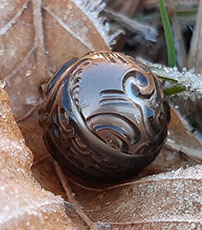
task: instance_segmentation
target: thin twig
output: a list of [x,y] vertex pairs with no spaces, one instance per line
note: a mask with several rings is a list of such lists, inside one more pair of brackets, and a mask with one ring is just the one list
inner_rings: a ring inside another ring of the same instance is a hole
[[33,161],[33,166],[35,166],[41,162],[46,159],[51,159],[51,156],[48,154],[44,154],[46,155],[43,155],[40,157],[35,158],[34,163]]
[[43,61],[46,65],[48,61],[47,59],[47,56],[45,54],[44,34],[43,28],[43,24],[42,7],[42,0],[37,0],[39,1],[32,0],[33,6],[34,13],[33,11],[34,19],[35,37],[35,42],[38,49],[37,49],[39,61]]
[[196,72],[201,74],[202,72],[202,67],[201,69],[202,63],[202,51],[201,53],[202,45],[202,7],[202,0],[200,0],[199,3],[198,11],[195,28],[193,34],[191,42],[191,45],[188,57],[188,68],[192,69],[193,68],[194,68]]
[[145,23],[142,23],[134,19],[132,19],[128,17],[127,16],[117,12],[112,12],[114,11],[110,10],[105,9],[104,11],[109,18],[111,18],[119,23],[124,27],[130,31],[134,33],[134,32],[139,34],[144,37],[145,40],[150,40],[148,41],[156,42],[157,40],[158,33],[157,29],[153,26]]
[[61,168],[57,162],[55,161],[54,160],[54,165],[56,172],[57,173],[60,180],[67,196],[69,202],[73,203],[75,209],[78,214],[85,223],[89,226],[90,230],[98,230],[98,229],[95,225],[85,213],[84,210],[82,210],[79,204],[72,193],[71,187],[70,186]]
[[39,106],[42,102],[43,101],[39,100],[36,105],[32,106],[34,107],[30,109],[23,117],[17,118],[16,117],[16,122],[22,122],[23,121],[32,115],[33,113]]

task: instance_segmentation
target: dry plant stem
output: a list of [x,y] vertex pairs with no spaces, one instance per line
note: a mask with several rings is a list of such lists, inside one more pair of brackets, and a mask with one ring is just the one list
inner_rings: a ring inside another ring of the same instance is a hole
[[31,116],[34,111],[38,108],[41,103],[41,100],[39,100],[39,102],[34,106],[32,106],[34,107],[30,109],[24,116],[20,118],[16,118],[16,122],[21,122]]
[[42,60],[46,65],[47,63],[47,59],[45,53],[44,37],[43,30],[43,26],[42,11],[41,13],[42,7],[42,0],[34,0],[32,1],[34,8],[33,6],[34,12],[34,17],[35,33],[36,33],[35,40],[36,45],[37,43],[39,60],[40,61]]
[[73,204],[76,211],[83,221],[89,226],[90,230],[98,230],[98,229],[95,225],[85,213],[80,207],[79,203],[76,200],[72,193],[71,187],[70,186],[61,168],[57,162],[55,161],[54,160],[54,165],[56,172],[57,173],[60,180],[67,196],[68,197],[68,201],[72,203]]
[[49,66],[48,59],[46,53],[44,37],[43,21],[42,8],[43,4],[42,0],[32,0],[33,6],[34,20],[35,34],[35,47],[37,47],[37,62],[40,66],[38,73],[39,76],[43,76],[45,72],[51,77],[52,74],[50,72],[48,66]]
[[21,64],[23,65],[26,65],[27,61],[27,60],[31,55],[36,48],[35,45],[34,45],[24,58],[21,63],[20,65],[17,66],[10,74],[6,76],[7,77],[3,79],[6,81],[10,81],[9,80],[13,78],[11,77],[14,77],[20,69],[21,68]]
[[[198,0],[189,0],[191,1],[185,0],[174,0],[176,1],[172,1],[174,2],[176,7],[182,6],[183,4],[183,8],[190,9],[191,9],[198,4]],[[158,0],[144,0],[143,3],[143,7],[149,8],[158,7]]]
[[107,15],[108,17],[113,19],[120,23],[123,26],[129,30],[133,32],[135,32],[141,34],[144,38],[146,33],[147,34],[145,31],[147,31],[149,33],[153,33],[155,37],[157,35],[157,31],[156,31],[155,27],[152,26],[144,23],[138,22],[137,20],[131,19],[125,15],[121,14],[122,13],[114,12],[115,11],[105,9],[104,11]]
[[38,160],[34,160],[32,168],[33,167],[35,166],[44,160],[48,158],[48,159],[52,159],[50,155],[48,154],[44,155],[40,156],[42,157],[36,158],[34,158]]
[[196,25],[194,31],[191,42],[191,46],[188,58],[188,68],[193,69],[191,68],[195,68],[195,71],[198,73],[202,73],[202,51],[201,53],[202,47],[202,0],[200,0],[199,5],[198,13],[196,21]]

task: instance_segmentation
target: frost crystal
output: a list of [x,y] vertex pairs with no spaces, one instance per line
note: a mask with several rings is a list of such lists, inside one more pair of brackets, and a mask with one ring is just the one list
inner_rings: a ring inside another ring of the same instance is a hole
[[2,88],[5,88],[7,84],[6,81],[2,81],[0,84],[1,89]]
[[86,14],[95,26],[105,41],[109,48],[110,47],[115,43],[115,40],[114,40],[121,32],[121,30],[119,30],[115,33],[110,34],[110,26],[108,22],[107,23],[106,18],[99,15],[105,8],[106,6],[105,1],[101,0],[74,0],[75,4]]
[[107,224],[103,222],[97,221],[96,223],[96,227],[101,230],[102,229],[110,229],[111,228],[110,224]]
[[184,87],[186,90],[181,93],[181,95],[185,98],[183,99],[188,99],[188,98],[194,101],[198,99],[202,99],[202,75],[198,74],[195,74],[194,69],[188,70],[185,68],[182,69],[182,72],[179,72],[176,67],[172,68],[157,64],[153,64],[149,63],[144,60],[142,60],[144,63],[148,65],[157,76],[165,77],[166,78],[177,81],[177,83]]
[[30,77],[32,73],[32,71],[31,70],[27,70],[26,74],[24,74],[28,77]]

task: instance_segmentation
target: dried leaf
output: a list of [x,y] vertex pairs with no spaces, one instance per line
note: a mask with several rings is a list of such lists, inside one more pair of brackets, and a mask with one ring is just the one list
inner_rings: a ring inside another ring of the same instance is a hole
[[169,172],[147,177],[128,183],[113,186],[103,189],[85,187],[72,181],[72,187],[76,197],[90,218],[98,225],[103,226],[103,229],[149,229],[147,230],[156,229],[179,229],[183,230],[198,229],[202,229],[202,215],[201,208],[202,202],[201,198],[202,166],[197,166],[184,169],[182,168],[176,171]]
[[75,225],[72,223],[70,218],[66,216],[64,208],[64,201],[62,198],[44,190],[32,176],[30,171],[33,160],[32,154],[28,147],[26,147],[25,142],[19,129],[11,113],[11,111],[6,93],[0,87],[0,207],[1,205],[0,214],[0,229],[54,229],[57,227],[60,229],[77,229]]

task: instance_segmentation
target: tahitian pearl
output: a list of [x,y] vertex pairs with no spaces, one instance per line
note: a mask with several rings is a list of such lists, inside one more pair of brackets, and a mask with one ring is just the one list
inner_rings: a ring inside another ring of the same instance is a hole
[[39,122],[44,132],[44,141],[47,148],[51,154],[62,166],[78,176],[89,180],[100,181],[117,181],[128,178],[136,174],[143,168],[153,161],[160,151],[165,141],[167,134],[167,128],[170,118],[170,109],[165,100],[160,81],[145,65],[131,57],[120,53],[112,52],[103,51],[89,53],[78,59],[73,59],[66,63],[62,67],[53,77],[49,82],[46,89],[44,102],[39,112]]

